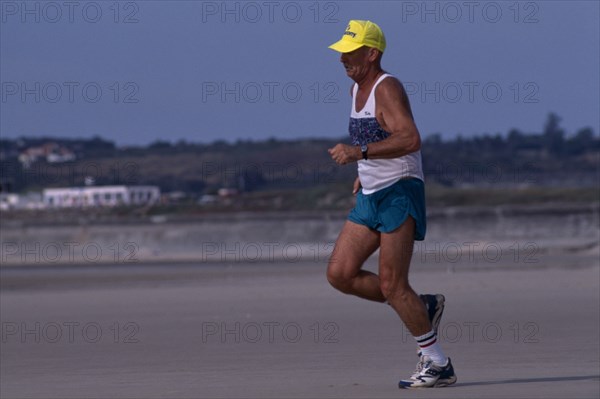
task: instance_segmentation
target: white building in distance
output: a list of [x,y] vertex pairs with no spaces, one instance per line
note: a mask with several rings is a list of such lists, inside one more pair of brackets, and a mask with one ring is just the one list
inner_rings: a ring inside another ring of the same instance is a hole
[[45,207],[42,201],[42,197],[41,193],[29,193],[20,195],[13,193],[0,193],[0,211],[7,211],[19,209],[41,209]]
[[160,189],[155,186],[91,186],[89,187],[57,188],[43,189],[43,202],[46,207],[56,207],[60,208],[75,207],[116,206],[157,204],[160,200]]

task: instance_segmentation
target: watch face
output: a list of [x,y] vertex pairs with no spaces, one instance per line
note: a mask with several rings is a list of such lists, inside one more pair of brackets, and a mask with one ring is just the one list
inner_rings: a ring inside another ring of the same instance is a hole
[[363,152],[367,151],[368,148],[367,145],[362,145],[361,147],[361,151]]

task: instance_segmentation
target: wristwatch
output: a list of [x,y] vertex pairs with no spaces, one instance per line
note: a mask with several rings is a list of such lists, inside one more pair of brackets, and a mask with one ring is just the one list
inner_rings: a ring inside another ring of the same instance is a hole
[[367,144],[362,144],[360,148],[361,150],[363,159],[366,160],[368,159],[368,149]]

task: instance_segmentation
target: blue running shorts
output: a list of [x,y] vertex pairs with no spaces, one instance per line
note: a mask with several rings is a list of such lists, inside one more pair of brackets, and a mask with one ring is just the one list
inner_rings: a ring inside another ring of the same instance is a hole
[[348,216],[348,220],[368,227],[383,233],[389,233],[395,230],[405,222],[409,215],[414,218],[416,226],[414,239],[418,241],[424,240],[426,231],[426,218],[424,185],[423,181],[417,178],[402,179],[390,186],[365,196],[360,189],[356,199],[356,204]]

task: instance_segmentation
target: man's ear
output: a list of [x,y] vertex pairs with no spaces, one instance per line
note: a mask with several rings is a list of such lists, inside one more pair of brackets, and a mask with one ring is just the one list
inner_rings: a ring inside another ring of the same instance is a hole
[[370,62],[374,62],[378,57],[380,53],[380,52],[378,49],[374,48],[369,48],[369,54],[368,58]]

